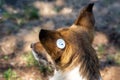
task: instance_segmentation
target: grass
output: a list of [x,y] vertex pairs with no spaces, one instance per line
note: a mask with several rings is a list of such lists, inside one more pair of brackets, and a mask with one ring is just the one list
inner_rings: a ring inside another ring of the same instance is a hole
[[120,51],[117,52],[119,53],[116,53],[115,58],[114,56],[116,63],[116,64],[120,65]]
[[39,19],[39,17],[38,10],[32,6],[29,6],[25,8],[24,11],[24,15],[25,15],[27,19],[31,20],[32,19]]
[[113,0],[103,0],[103,2],[107,5],[113,4],[115,1]]
[[11,13],[8,11],[4,10],[2,14],[2,21],[5,21],[9,19],[15,21],[17,21],[15,22],[19,25],[17,26],[20,26],[26,23],[30,20],[39,19],[38,9],[37,9],[33,6],[27,6],[22,10],[24,11],[20,12],[14,13],[15,12]]
[[107,61],[114,61],[115,59],[114,60],[114,55],[108,55],[107,57]]
[[120,65],[120,53],[116,53],[116,54],[107,55],[107,59],[106,57],[107,61],[115,61],[113,62],[117,65]]
[[26,52],[28,53],[24,53],[24,55],[22,55],[23,60],[28,64],[26,66],[30,67],[31,66],[38,66],[38,63],[35,59],[31,52]]
[[45,66],[41,64],[39,64],[39,62],[35,60],[34,56],[33,56],[32,52],[26,52],[28,53],[24,53],[24,55],[22,55],[23,60],[26,62],[26,66],[29,67],[30,67],[34,66],[35,68],[35,66],[39,68],[40,72],[45,73],[45,72],[50,73],[53,71],[51,67],[49,66]]
[[98,51],[98,57],[102,59],[104,57],[106,57],[106,60],[109,61],[113,61],[116,65],[120,65],[120,50],[116,49],[116,53],[112,54],[114,53],[108,53],[106,50],[105,46],[103,45],[102,45],[98,46],[98,48],[97,53]]
[[6,54],[3,58],[4,60],[8,60],[9,58]]
[[[120,24],[118,24],[116,28],[116,33],[117,31],[120,35]],[[120,13],[119,14],[120,16]]]
[[101,56],[105,53],[105,49],[104,45],[100,45],[99,47],[98,45],[98,50],[96,51],[100,54],[97,55],[100,57],[103,57]]
[[17,78],[17,75],[15,71],[14,71],[10,68],[4,72],[3,75],[5,79],[6,80],[17,80],[14,78]]
[[3,18],[6,20],[11,17],[11,14],[9,12],[5,11],[2,13]]
[[4,0],[0,0],[0,7],[2,7],[4,5],[5,1]]
[[62,8],[57,6],[54,8],[54,11],[59,12]]

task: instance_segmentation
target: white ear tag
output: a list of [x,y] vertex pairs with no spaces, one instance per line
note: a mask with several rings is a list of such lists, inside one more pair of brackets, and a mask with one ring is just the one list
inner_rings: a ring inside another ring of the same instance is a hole
[[65,41],[62,39],[58,39],[56,42],[57,47],[61,49],[65,48]]

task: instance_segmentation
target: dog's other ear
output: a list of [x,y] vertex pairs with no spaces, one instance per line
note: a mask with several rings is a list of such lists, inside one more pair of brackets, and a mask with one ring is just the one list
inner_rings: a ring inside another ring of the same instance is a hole
[[95,22],[92,9],[94,4],[95,3],[91,3],[89,4],[81,10],[79,17],[77,19],[74,24],[80,26],[87,27],[90,28],[88,27],[93,27],[95,23]]

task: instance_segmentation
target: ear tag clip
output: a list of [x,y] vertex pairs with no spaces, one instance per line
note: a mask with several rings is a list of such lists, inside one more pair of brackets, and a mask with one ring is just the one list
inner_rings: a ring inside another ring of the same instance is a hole
[[65,41],[62,39],[58,39],[56,42],[57,47],[61,49],[65,48]]

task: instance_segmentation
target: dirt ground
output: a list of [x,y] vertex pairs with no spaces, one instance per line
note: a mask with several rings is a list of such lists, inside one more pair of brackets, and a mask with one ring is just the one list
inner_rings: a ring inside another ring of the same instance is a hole
[[45,74],[43,72],[46,70],[42,67],[39,67],[39,66],[33,58],[31,54],[30,44],[38,41],[38,35],[39,31],[41,28],[48,29],[56,29],[62,27],[67,27],[71,26],[74,21],[79,14],[81,8],[91,2],[95,2],[95,5],[93,10],[94,12],[96,23],[95,25],[96,29],[95,38],[93,43],[93,47],[94,47],[98,55],[100,61],[101,69],[101,73],[103,80],[120,80],[120,28],[120,1],[118,0],[10,0],[1,0],[0,7],[0,59],[0,80],[46,80]]

